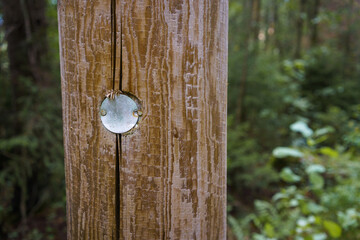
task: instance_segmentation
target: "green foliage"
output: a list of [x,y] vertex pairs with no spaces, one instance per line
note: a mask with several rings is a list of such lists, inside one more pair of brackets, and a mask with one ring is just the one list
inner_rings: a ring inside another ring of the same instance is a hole
[[[360,109],[359,100],[360,84],[359,45],[355,40],[360,32],[355,29],[355,11],[360,9],[349,1],[319,1],[320,5],[316,6],[318,1],[276,0],[262,1],[232,0],[228,3],[230,7],[229,44],[229,72],[228,173],[229,224],[236,233],[228,236],[239,239],[315,239],[359,239],[359,204],[356,200],[359,192],[358,162],[360,154]],[[240,110],[242,118],[238,118]],[[299,54],[293,54],[299,49]],[[255,7],[260,4],[259,10]]]
[[301,158],[303,156],[302,152],[293,148],[283,147],[278,147],[274,149],[272,155],[276,158],[288,158],[286,157]]
[[[228,191],[232,196],[229,197],[229,202],[236,206],[235,200],[236,202],[237,197],[242,195],[250,189],[254,191],[271,191],[270,185],[278,180],[276,173],[267,162],[269,155],[267,154],[260,154],[261,148],[256,140],[248,137],[247,132],[249,128],[248,124],[238,125],[235,129],[231,129],[233,125],[233,118],[229,117],[228,125],[230,129],[228,132],[228,162],[227,166],[228,170]],[[258,179],[255,182],[254,179]]]
[[[11,78],[11,71],[7,54],[7,46],[3,27],[0,23],[0,107],[0,151],[0,239],[53,239],[53,233],[44,231],[45,226],[56,223],[50,216],[60,209],[64,220],[65,196],[65,188],[63,158],[60,81],[57,26],[56,13],[56,5],[49,5],[47,9],[48,23],[48,36],[47,41],[50,47],[45,59],[39,69],[47,73],[44,82],[36,81],[30,76],[19,74],[14,82]],[[44,221],[46,218],[44,226],[35,227],[36,221]],[[40,220],[38,219],[41,214],[47,215]],[[0,5],[0,22],[2,22],[1,7]],[[45,37],[41,35],[36,37]]]
[[[323,146],[323,141],[318,141],[318,138],[329,138],[333,131],[328,131],[327,133],[309,137],[308,142],[318,142],[318,143],[304,146],[298,149],[301,153],[301,164],[295,168],[285,167],[280,171],[280,177],[286,184],[280,191],[274,194],[271,201],[255,201],[255,212],[250,214],[245,218],[252,220],[245,223],[238,223],[245,238],[258,239],[356,239],[360,238],[360,231],[358,227],[360,223],[360,214],[358,211],[360,204],[358,200],[360,197],[360,168],[359,155],[355,155],[351,152],[339,149],[334,149],[328,146]],[[256,231],[248,231],[254,227]],[[315,132],[326,132],[324,130]]]
[[232,229],[232,232],[238,240],[240,240],[244,239],[244,235],[243,232],[242,227],[238,221],[233,217],[231,216],[232,215],[228,216],[228,222],[230,225]]
[[293,172],[290,168],[286,167],[284,168],[283,168],[280,174],[280,178],[284,181],[290,183],[299,182],[301,179],[302,178],[294,173]]
[[[0,156],[2,160],[0,165],[1,169],[0,174],[0,224],[4,232],[9,231],[13,221],[40,210],[43,207],[55,201],[63,201],[64,197],[64,177],[62,135],[61,106],[59,93],[59,89],[40,89],[33,85],[27,94],[16,100],[21,103],[22,108],[13,114],[7,113],[10,118],[2,119],[4,126],[11,126],[14,121],[24,129],[20,135],[13,135],[13,128],[0,127]],[[25,210],[19,215],[19,206]],[[25,85],[27,80],[23,79]],[[4,124],[6,120],[11,121]],[[36,192],[36,195],[29,194]]]

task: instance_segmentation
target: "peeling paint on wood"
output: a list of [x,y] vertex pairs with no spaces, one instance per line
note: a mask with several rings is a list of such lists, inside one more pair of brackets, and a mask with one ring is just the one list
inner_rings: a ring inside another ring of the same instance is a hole
[[[226,147],[227,49],[228,1],[224,0],[166,0],[123,0],[116,3],[117,48],[116,85],[120,83],[120,51],[122,55],[122,90],[131,92],[141,100],[143,105],[143,118],[137,130],[131,135],[121,137],[120,174],[120,239],[226,239]],[[59,27],[61,47],[61,75],[62,79],[65,158],[67,189],[68,239],[115,239],[115,183],[116,137],[101,125],[99,107],[107,91],[112,88],[111,53],[111,0],[97,0],[91,1],[61,0],[59,4]]]

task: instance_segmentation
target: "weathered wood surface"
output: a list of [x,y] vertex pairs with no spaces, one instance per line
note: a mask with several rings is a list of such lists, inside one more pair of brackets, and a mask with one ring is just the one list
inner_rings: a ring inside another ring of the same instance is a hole
[[[132,92],[142,101],[144,116],[137,131],[131,135],[121,137],[120,170],[120,202],[115,204],[115,170],[116,154],[115,135],[106,131],[100,121],[98,109],[106,91],[112,88],[111,53],[111,23],[110,0],[92,1],[61,0],[59,4],[59,27],[60,31],[65,151],[68,215],[68,239],[116,239],[116,204],[120,204],[119,239],[226,239],[226,152],[227,44],[228,0],[186,0],[131,0],[116,1],[117,36],[117,73],[120,68],[120,52],[122,53],[122,90]],[[120,51],[120,34],[122,38],[122,47]]]
[[60,45],[63,117],[63,127],[64,133],[67,209],[67,223],[68,239],[78,240],[83,239],[110,239],[115,238],[116,225],[115,220],[115,168],[116,136],[108,131],[102,126],[99,114],[99,106],[107,91],[113,87],[111,64],[111,21],[110,0],[93,1],[63,0],[58,3]]

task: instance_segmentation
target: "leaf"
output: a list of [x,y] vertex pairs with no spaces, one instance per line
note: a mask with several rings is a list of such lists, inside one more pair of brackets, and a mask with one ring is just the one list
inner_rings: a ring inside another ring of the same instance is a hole
[[297,220],[297,225],[300,227],[304,227],[308,225],[308,223],[307,219],[303,218],[301,218]]
[[324,180],[322,176],[315,172],[309,175],[309,179],[311,183],[312,184],[314,189],[322,189],[324,185]]
[[339,156],[339,153],[331,148],[329,147],[324,147],[320,149],[320,153],[321,153],[330,157],[331,157],[335,158]]
[[303,157],[303,153],[295,149],[286,147],[278,147],[274,149],[272,153],[274,157],[278,158],[282,158],[291,157],[299,158]]
[[293,105],[303,111],[307,111],[310,107],[311,106],[308,100],[304,98],[300,98],[296,99],[292,101]]
[[335,129],[333,127],[329,126],[316,130],[314,134],[316,137],[330,133],[331,133],[335,132]]
[[312,240],[326,240],[327,239],[327,235],[324,233],[317,233],[316,235],[315,233],[312,237]]
[[299,201],[296,199],[291,199],[289,203],[289,206],[292,207],[297,207],[299,205]]
[[331,237],[335,238],[339,238],[341,236],[342,232],[342,230],[340,226],[336,223],[328,220],[324,220],[323,223],[323,225],[324,227]]
[[313,130],[310,128],[308,126],[305,122],[301,121],[298,121],[290,125],[290,129],[295,132],[299,132],[306,138],[310,137],[313,133]]
[[325,168],[325,167],[319,164],[314,164],[312,165],[311,165],[306,168],[306,172],[309,174],[314,173],[324,173],[326,169]]
[[285,181],[286,182],[290,183],[297,182],[301,180],[301,177],[293,173],[293,172],[290,168],[286,167],[287,168],[283,168],[280,174],[281,179]]
[[313,202],[309,202],[307,205],[308,212],[309,210],[312,213],[317,214],[322,212],[326,209],[324,207]]
[[347,209],[346,212],[341,212],[340,210],[337,214],[338,220],[341,225],[343,228],[343,229],[347,230],[352,227],[353,228],[355,228],[359,226],[358,221],[359,216],[360,218],[360,213],[357,212],[355,208],[349,208],[351,209]]
[[7,151],[9,151],[16,148],[22,148],[20,147],[29,148],[35,148],[37,145],[34,143],[38,143],[29,137],[30,136],[25,135],[21,135],[19,136],[14,136],[10,138],[4,139],[0,139],[0,150]]
[[274,227],[269,223],[266,223],[264,229],[265,233],[268,237],[273,238],[275,235]]
[[233,216],[229,215],[228,218],[228,220],[230,224],[232,231],[238,240],[240,240],[244,239],[244,235],[240,224],[238,222]]
[[253,239],[256,240],[267,240],[269,239],[264,236],[260,234],[255,233],[253,236]]
[[280,193],[276,193],[272,198],[273,201],[277,201],[281,199],[283,199],[288,197],[286,194],[279,192]]

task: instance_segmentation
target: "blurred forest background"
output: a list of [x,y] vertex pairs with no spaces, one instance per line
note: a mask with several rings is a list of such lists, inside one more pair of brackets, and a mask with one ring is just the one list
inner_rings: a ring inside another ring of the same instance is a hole
[[[261,240],[287,239],[291,240],[360,239],[360,40],[360,0],[229,0],[229,83],[228,126],[228,239]],[[56,0],[0,0],[0,217],[0,239],[20,239],[29,240],[66,238],[65,201],[59,60],[56,6]]]

